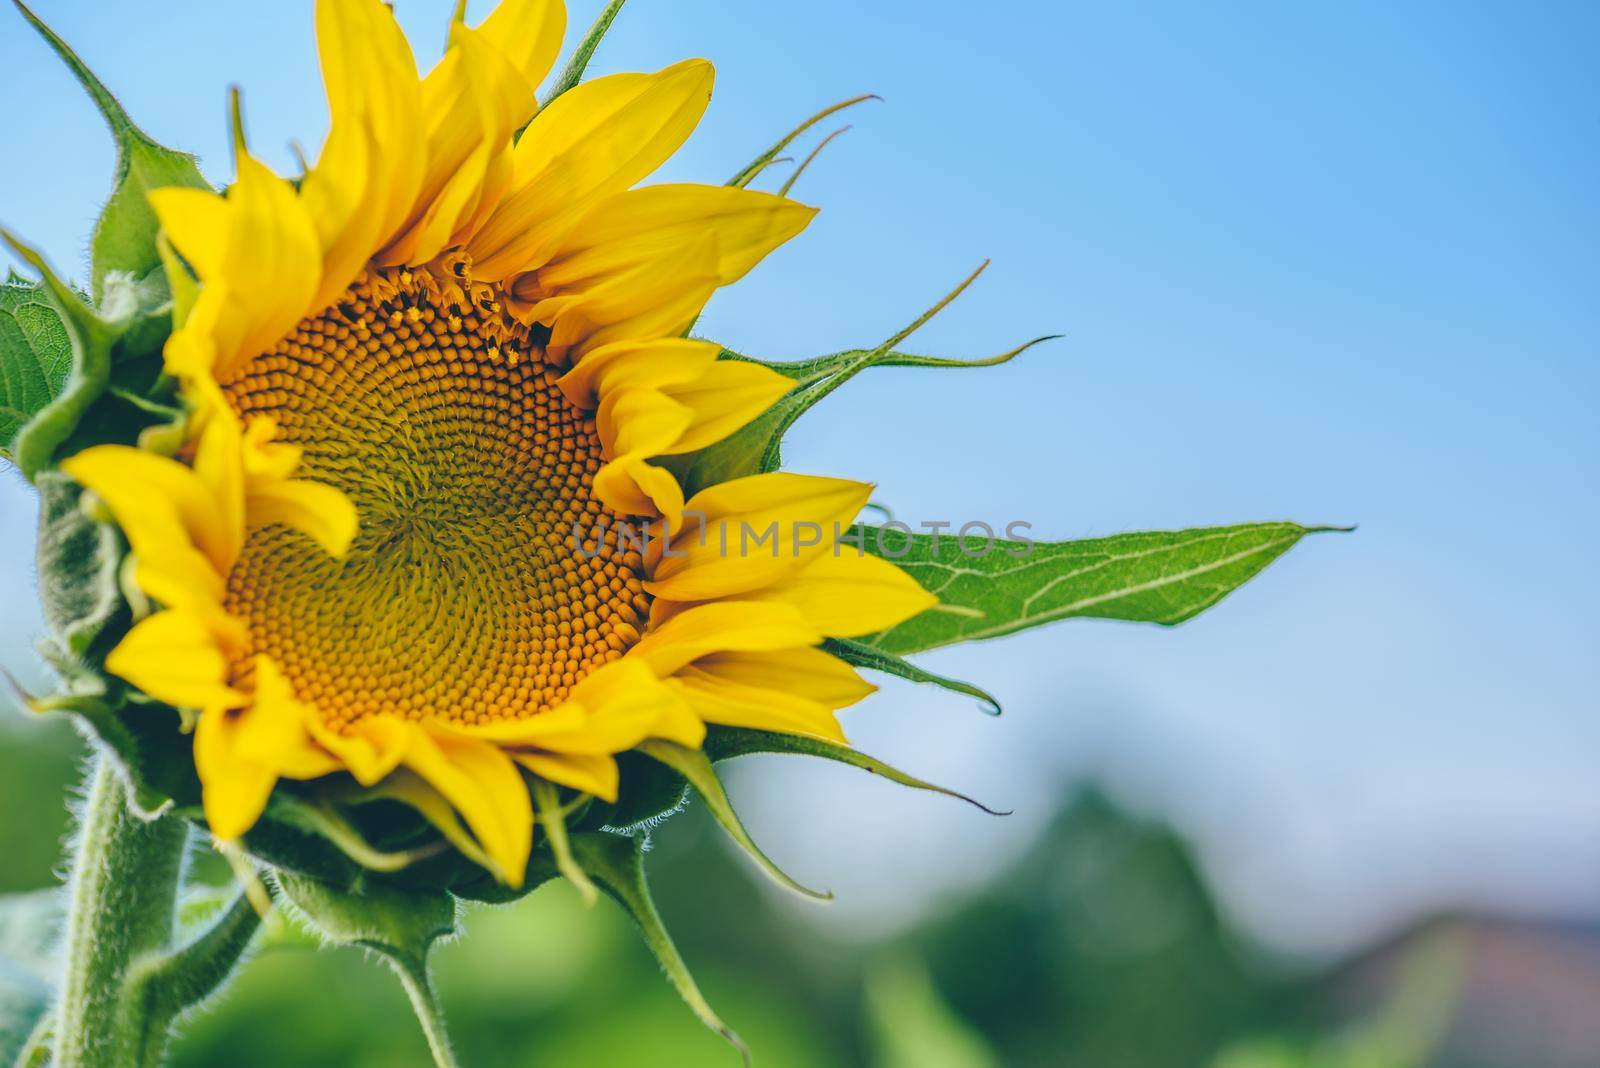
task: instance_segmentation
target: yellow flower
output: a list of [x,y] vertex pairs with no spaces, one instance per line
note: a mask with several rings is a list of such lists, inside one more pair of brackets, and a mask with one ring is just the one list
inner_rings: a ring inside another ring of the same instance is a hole
[[[444,58],[421,79],[405,39],[381,0],[319,0],[316,26],[332,122],[321,156],[297,184],[272,173],[237,140],[237,178],[225,195],[187,188],[158,189],[150,198],[168,240],[200,279],[164,352],[191,408],[189,442],[175,459],[118,444],[88,448],[60,465],[107,505],[131,546],[133,582],[155,606],[111,653],[105,667],[155,699],[199,712],[194,751],[207,818],[219,838],[238,838],[257,821],[277,781],[344,773],[407,798],[508,883],[521,881],[534,822],[524,773],[608,800],[618,793],[616,754],[657,738],[698,747],[710,722],[843,739],[834,712],[872,692],[851,667],[817,648],[824,639],[878,632],[930,607],[934,599],[894,566],[836,542],[869,497],[867,484],[781,472],[734,479],[691,496],[659,459],[719,441],[770,407],[793,383],[759,364],[719,360],[719,346],[683,337],[711,295],[804,228],[815,209],[750,189],[676,184],[634,188],[686,140],[710,100],[712,66],[694,59],[653,74],[619,74],[578,85],[538,111],[534,93],[558,52],[566,18],[559,0],[507,0],[476,29],[454,22]],[[622,520],[658,531],[643,545],[622,535]]]

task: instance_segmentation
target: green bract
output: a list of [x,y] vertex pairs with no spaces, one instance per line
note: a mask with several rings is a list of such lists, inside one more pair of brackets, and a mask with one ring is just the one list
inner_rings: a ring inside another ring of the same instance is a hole
[[[783,874],[749,837],[723,789],[715,764],[752,753],[792,754],[836,761],[914,788],[967,799],[844,745],[812,737],[713,725],[701,751],[657,740],[621,756],[621,794],[612,804],[533,783],[540,836],[519,892],[490,877],[474,856],[471,839],[420,817],[399,780],[370,789],[282,784],[237,857],[246,891],[199,925],[177,921],[178,857],[200,814],[188,714],[141,697],[103,670],[106,654],[150,607],[126,579],[128,546],[91,497],[55,468],[60,459],[94,443],[123,443],[171,453],[182,443],[184,411],[161,365],[163,343],[195,295],[187,270],[166,246],[145,194],[163,185],[210,188],[191,156],[162,147],[140,130],[70,48],[18,4],[91,95],[112,131],[119,155],[112,192],[94,228],[86,291],[61,280],[38,253],[7,231],[2,236],[40,279],[8,278],[0,288],[0,449],[39,493],[38,575],[47,633],[42,648],[61,680],[59,693],[27,699],[35,711],[71,713],[97,738],[106,756],[91,785],[83,835],[114,854],[82,860],[74,872],[64,985],[52,992],[36,946],[18,936],[48,899],[34,897],[0,905],[0,1055],[32,1065],[158,1064],[171,1022],[217,987],[246,949],[269,887],[304,923],[331,941],[367,946],[391,962],[407,987],[439,1064],[454,1063],[426,974],[429,947],[457,930],[460,900],[504,901],[559,877],[610,896],[632,916],[675,987],[703,1022],[740,1045],[701,995],[650,900],[642,860],[644,834],[694,796],[767,875],[802,896],[825,897]],[[980,686],[939,676],[904,657],[957,642],[991,638],[1078,615],[1172,626],[1211,607],[1317,528],[1279,522],[1035,544],[999,539],[975,556],[957,535],[912,532],[891,523],[854,530],[865,549],[896,562],[942,604],[876,636],[827,642],[826,650],[861,668],[962,693],[998,714],[999,703]],[[912,355],[900,345],[972,282],[977,271],[935,306],[879,345],[770,366],[794,381],[792,390],[746,428],[713,445],[668,460],[687,492],[779,467],[783,434],[827,395],[868,368],[970,369],[1007,362],[1038,342],[972,361]],[[578,47],[553,93],[575,86],[623,0],[613,0]],[[816,123],[862,97],[825,109],[752,161],[729,184],[747,186]],[[133,908],[140,922],[118,926]],[[755,358],[725,350],[726,361]]]

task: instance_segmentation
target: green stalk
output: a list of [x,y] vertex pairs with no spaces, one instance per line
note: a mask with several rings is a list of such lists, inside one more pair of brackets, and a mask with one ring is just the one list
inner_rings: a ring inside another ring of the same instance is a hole
[[55,1046],[52,1068],[97,1068],[134,1063],[123,1004],[130,970],[142,956],[163,951],[172,938],[175,920],[175,901],[182,871],[188,828],[182,820],[167,815],[147,822],[128,810],[125,783],[109,757],[98,755],[92,766],[73,858],[61,990],[55,1012]]
[[135,962],[127,982],[122,1019],[125,1047],[134,1055],[129,1063],[140,1068],[158,1068],[165,1063],[166,1046],[174,1023],[183,1012],[211,996],[231,975],[260,926],[261,918],[247,890],[241,890],[209,927],[186,944],[160,956],[144,956]]
[[399,977],[424,1033],[431,1054],[437,1068],[459,1068],[447,1032],[443,1015],[429,977],[426,962],[402,954],[384,952]]

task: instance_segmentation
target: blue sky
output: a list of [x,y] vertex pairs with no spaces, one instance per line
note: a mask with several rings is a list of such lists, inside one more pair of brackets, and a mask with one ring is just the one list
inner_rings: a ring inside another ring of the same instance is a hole
[[[791,438],[791,467],[868,478],[902,519],[1027,519],[1041,538],[1273,518],[1361,524],[1357,534],[1314,538],[1212,614],[1175,631],[1081,622],[929,657],[930,665],[990,683],[1008,709],[994,722],[952,696],[892,685],[847,721],[862,746],[1019,810],[1003,825],[829,769],[751,763],[736,785],[775,855],[845,900],[818,922],[842,932],[901,919],[907,880],[931,903],[1021,846],[1072,777],[1092,768],[1194,833],[1234,905],[1264,934],[1292,946],[1331,946],[1437,901],[1586,914],[1600,913],[1600,794],[1592,771],[1600,733],[1595,638],[1596,419],[1600,154],[1599,7],[1588,3],[1003,4],[633,0],[592,69],[653,69],[693,54],[718,64],[718,90],[703,128],[663,178],[720,181],[816,107],[863,91],[879,92],[795,189],[824,210],[808,232],[712,305],[701,331],[749,354],[796,358],[883,339],[988,257],[993,267],[913,345],[941,355],[986,355],[1042,333],[1066,335],[1003,368],[975,372],[874,371],[812,413]],[[307,3],[110,5],[39,0],[39,11],[74,43],[154,137],[199,152],[212,177],[226,179],[225,87],[240,83],[256,150],[286,168],[290,138],[315,146],[326,124]],[[0,218],[81,275],[87,231],[109,184],[110,146],[85,98],[10,10],[0,11],[0,59],[10,98],[0,143]],[[10,475],[0,480],[0,599],[29,601],[30,496]],[[446,0],[397,0],[422,60],[443,41]],[[30,619],[14,610],[0,635],[0,661],[27,666]],[[598,5],[574,4],[575,26]]]

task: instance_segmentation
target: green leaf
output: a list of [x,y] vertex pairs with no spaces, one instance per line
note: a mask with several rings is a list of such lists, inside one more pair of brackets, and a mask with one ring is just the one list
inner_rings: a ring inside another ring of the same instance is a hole
[[74,432],[90,406],[103,394],[110,380],[112,346],[129,324],[135,310],[132,304],[117,308],[118,319],[106,320],[83,303],[82,299],[57,277],[39,253],[8,232],[0,229],[0,237],[42,274],[43,288],[65,328],[71,349],[70,366],[67,376],[51,400],[35,412],[14,438],[13,457],[19,469],[31,482],[53,459],[57,448]]
[[576,47],[573,54],[559,76],[543,106],[547,108],[550,102],[580,83],[588,65],[598,47],[627,0],[611,0],[597,17]]
[[738,1050],[748,1066],[751,1062],[749,1050],[735,1032],[724,1024],[704,998],[666,929],[650,895],[643,867],[643,841],[606,832],[591,832],[573,836],[571,844],[577,859],[606,892],[623,907],[635,921],[648,947],[680,995],[701,1022],[720,1035]]
[[403,982],[438,1068],[453,1068],[456,1064],[444,1027],[442,1014],[428,975],[428,956],[435,942],[457,932],[457,905],[453,896],[441,890],[429,891],[400,888],[359,875],[349,889],[288,872],[278,871],[275,877],[279,887],[307,924],[331,942],[368,949],[384,957]]
[[816,737],[712,725],[708,729],[703,748],[706,756],[714,762],[755,754],[787,754],[821,758],[855,767],[908,787],[937,793],[964,801],[992,815],[1001,816],[1010,814],[995,810],[968,796],[917,778],[848,746]]
[[12,442],[23,425],[56,397],[65,386],[72,364],[72,343],[56,309],[38,284],[9,281],[0,286],[0,458],[13,459]]
[[17,7],[70,69],[96,105],[115,138],[118,156],[112,193],[96,225],[92,239],[92,294],[97,303],[103,303],[107,275],[118,270],[140,280],[153,275],[159,279],[160,261],[155,244],[160,225],[146,198],[149,190],[170,186],[211,189],[199,170],[193,156],[163,147],[138,128],[106,87],[71,48],[20,1],[16,0]]
[[913,682],[930,684],[977,699],[985,713],[998,716],[1003,711],[997,699],[987,691],[971,683],[936,674],[899,657],[858,641],[843,639],[828,639],[822,645],[826,651],[855,666],[890,674]]
[[682,775],[705,801],[713,816],[734,841],[774,882],[802,896],[827,902],[833,899],[832,893],[812,890],[799,883],[786,873],[762,851],[749,834],[736,813],[709,759],[704,752],[661,740],[646,740],[636,748]]
[[53,950],[65,918],[66,900],[60,891],[52,889],[29,893],[0,896],[0,1065],[11,1065],[19,1056],[48,1011],[56,969]]
[[1167,532],[1147,532],[1068,542],[1029,542],[995,539],[991,549],[986,540],[941,536],[866,525],[856,528],[865,549],[894,562],[940,599],[942,604],[886,631],[858,640],[883,651],[903,655],[955,643],[996,637],[1061,619],[1079,616],[1174,625],[1196,616],[1247,581],[1308,534],[1337,528],[1309,528],[1285,521]]
[[81,507],[83,492],[76,482],[60,472],[45,471],[35,479],[39,495],[39,526],[36,550],[38,584],[45,623],[54,637],[73,658],[86,658],[97,640],[110,629],[115,635],[126,630],[129,618],[117,579],[124,555],[122,539],[112,525],[97,522],[85,514]]

